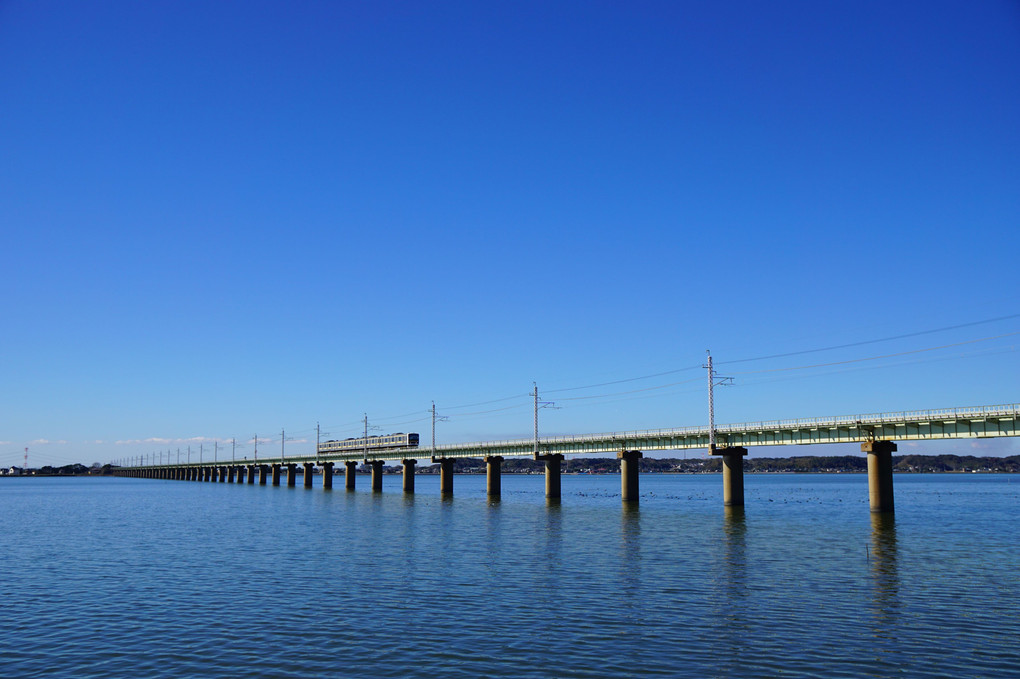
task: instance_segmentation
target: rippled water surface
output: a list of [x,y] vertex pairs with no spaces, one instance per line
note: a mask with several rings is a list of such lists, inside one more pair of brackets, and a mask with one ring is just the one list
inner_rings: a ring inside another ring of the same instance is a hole
[[401,494],[399,477],[386,477],[386,491],[373,495],[363,477],[358,491],[312,489],[155,480],[94,478],[0,480],[2,614],[0,618],[0,672],[5,677],[729,677],[1020,677],[1020,479],[1002,475],[897,475],[895,518],[877,519],[868,510],[865,475],[747,475],[747,511],[733,515],[722,508],[720,476],[644,475],[639,510],[621,506],[618,476],[564,476],[562,502],[546,504],[542,476],[504,476],[502,502],[486,501],[484,476],[458,476],[453,499],[439,498],[437,477],[418,476],[415,496]]

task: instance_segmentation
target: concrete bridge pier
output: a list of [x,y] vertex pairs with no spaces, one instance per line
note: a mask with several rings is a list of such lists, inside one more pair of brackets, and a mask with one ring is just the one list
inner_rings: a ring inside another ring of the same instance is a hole
[[374,460],[366,462],[371,466],[371,488],[373,492],[381,492],[383,489],[383,481],[382,476],[383,460]]
[[323,487],[324,490],[331,490],[333,487],[333,480],[334,462],[324,462],[322,465]]
[[639,499],[639,461],[643,456],[642,451],[622,451],[616,455],[620,461],[621,467],[621,493],[623,502],[637,502]]
[[245,483],[245,480],[247,469],[244,465],[240,465],[236,467],[237,483],[241,484]]
[[287,483],[288,487],[296,487],[296,463],[287,463],[287,477],[288,475]]
[[208,479],[210,483],[214,483],[218,482],[219,478],[219,470],[217,466],[213,466],[208,468]]
[[724,506],[744,506],[743,476],[743,457],[747,455],[747,449],[743,447],[723,447],[709,450],[711,454],[721,456],[723,465],[723,494]]
[[415,489],[415,480],[414,476],[415,472],[415,467],[417,463],[417,459],[402,459],[403,469],[403,493],[414,493]]
[[486,472],[487,482],[486,480],[487,495],[494,498],[501,496],[501,464],[504,458],[501,456],[488,456],[484,458],[486,465]]
[[358,463],[355,461],[345,461],[345,488],[350,491],[355,490],[356,484],[356,476]]
[[889,441],[870,441],[861,444],[861,451],[867,453],[868,478],[870,511],[876,513],[894,511],[893,481],[891,454],[897,450],[896,443]]
[[247,465],[247,483],[252,486],[255,482],[256,470],[256,465]]
[[280,486],[281,465],[277,463],[271,465],[272,477],[272,486]]
[[313,487],[313,479],[314,463],[307,463],[303,463],[303,483],[304,487],[309,489]]
[[259,484],[264,486],[267,485],[267,482],[270,470],[268,465],[262,464],[264,465],[259,465]]
[[453,495],[453,466],[456,458],[443,458],[432,458],[432,462],[440,462],[440,491],[441,495]]
[[564,455],[552,453],[554,454],[536,455],[536,459],[544,460],[545,464],[545,497],[551,499],[559,499],[561,496],[561,465]]
[[239,470],[236,466],[232,465],[227,468],[227,483],[235,483],[236,476]]
[[219,475],[218,479],[220,483],[226,483],[227,477],[229,467],[225,466],[221,466],[219,469]]

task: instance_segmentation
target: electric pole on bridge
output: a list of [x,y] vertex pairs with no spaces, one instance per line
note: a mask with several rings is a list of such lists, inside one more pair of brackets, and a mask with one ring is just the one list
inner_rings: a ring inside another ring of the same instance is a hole
[[[366,463],[368,462],[367,453],[368,440],[369,424],[367,413],[364,413],[363,422],[364,426],[363,449],[363,456]],[[374,425],[371,429],[376,430],[380,428]]]
[[[436,451],[436,428],[437,416],[435,402],[432,400],[431,413],[432,418],[431,431],[431,451],[433,460],[434,462]],[[438,416],[438,421],[447,421],[449,418],[445,416]]]
[[730,445],[729,441],[721,448],[716,448],[716,435],[714,417],[714,386],[732,384],[732,377],[720,377],[713,369],[711,353],[706,349],[707,357],[708,385],[709,407],[709,443],[708,454],[714,456],[721,456],[722,461],[723,493],[724,506],[743,507],[744,503],[743,478],[743,457],[747,455],[746,447]]
[[710,350],[706,350],[707,356],[707,364],[703,367],[707,368],[708,382],[709,427],[709,453],[712,454],[716,446],[716,433],[714,421],[714,386],[730,385],[734,382],[732,377],[720,377],[714,369]]
[[539,416],[538,412],[540,408],[555,408],[554,402],[550,401],[540,401],[537,383],[533,381],[534,391],[530,395],[534,397],[534,448],[533,452],[535,460],[539,459]]

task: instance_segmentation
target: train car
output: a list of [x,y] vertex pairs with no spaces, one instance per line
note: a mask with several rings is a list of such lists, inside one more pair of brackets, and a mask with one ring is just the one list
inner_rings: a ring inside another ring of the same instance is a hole
[[343,440],[330,440],[318,445],[318,454],[323,455],[366,451],[377,451],[381,449],[416,448],[419,443],[419,433],[394,433],[384,435],[355,438],[350,438]]

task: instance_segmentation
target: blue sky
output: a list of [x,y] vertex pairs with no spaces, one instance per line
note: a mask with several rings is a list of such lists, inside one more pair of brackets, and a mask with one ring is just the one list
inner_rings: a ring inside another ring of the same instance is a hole
[[[356,436],[363,412],[384,431],[427,431],[430,402],[451,418],[438,426],[440,443],[531,435],[531,381],[561,408],[542,412],[542,432],[558,434],[706,424],[705,349],[736,382],[718,394],[718,423],[1018,402],[1020,152],[1020,7],[1014,2],[634,2],[537,3],[39,2],[0,1],[0,285],[0,465],[19,464],[28,445],[31,464],[104,461],[234,438],[250,453],[254,433],[275,451],[285,429],[291,451],[311,450],[317,421],[331,437]],[[1016,452],[1013,441],[927,445],[921,452]],[[726,365],[732,361],[847,344],[846,348]]]

